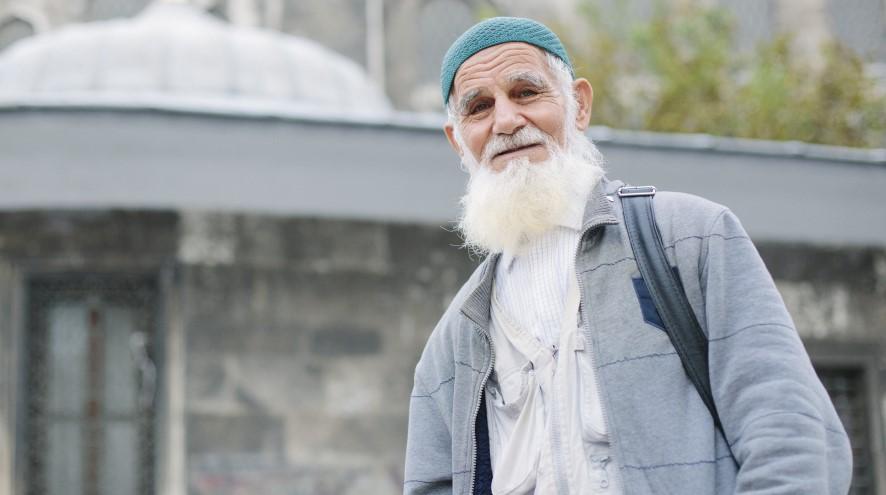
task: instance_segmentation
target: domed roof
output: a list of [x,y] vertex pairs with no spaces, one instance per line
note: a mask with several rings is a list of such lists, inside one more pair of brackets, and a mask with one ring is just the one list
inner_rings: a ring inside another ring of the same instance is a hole
[[126,106],[156,103],[165,106],[241,108],[252,111],[257,108],[318,111],[337,113],[378,115],[390,111],[389,101],[356,63],[312,41],[268,30],[235,27],[189,5],[157,1],[135,18],[74,25],[46,34],[22,40],[0,54],[0,102],[11,104],[57,103],[66,105],[119,104]]

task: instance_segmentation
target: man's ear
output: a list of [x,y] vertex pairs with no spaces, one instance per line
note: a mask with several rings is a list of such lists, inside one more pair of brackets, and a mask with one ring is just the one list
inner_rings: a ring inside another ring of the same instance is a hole
[[460,157],[464,156],[463,155],[463,151],[455,138],[455,133],[454,127],[452,123],[447,122],[444,127],[444,132],[448,141],[451,146]]
[[572,86],[574,94],[578,104],[578,110],[575,124],[579,130],[584,131],[588,128],[592,113],[593,93],[593,88],[587,79],[580,78],[573,81]]

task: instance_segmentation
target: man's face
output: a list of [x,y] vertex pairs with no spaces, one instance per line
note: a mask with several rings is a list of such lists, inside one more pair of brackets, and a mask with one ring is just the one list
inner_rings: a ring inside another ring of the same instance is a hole
[[[557,146],[563,146],[565,139],[566,98],[559,91],[542,50],[526,43],[512,42],[486,48],[467,59],[457,71],[450,100],[454,105],[464,144],[468,149],[458,149],[462,153],[470,153],[483,166],[499,172],[512,160],[526,157],[530,163],[542,162],[550,158],[553,152],[549,144],[539,141],[521,145],[507,145],[504,150],[499,147],[486,147],[498,136],[510,136],[528,126],[533,126],[550,137]],[[455,143],[452,125],[447,125],[446,131],[451,143]]]

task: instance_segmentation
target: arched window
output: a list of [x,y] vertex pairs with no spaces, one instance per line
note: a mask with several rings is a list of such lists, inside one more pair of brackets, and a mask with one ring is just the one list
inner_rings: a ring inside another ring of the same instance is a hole
[[150,0],[94,0],[89,3],[84,20],[87,21],[101,20],[124,17],[131,17],[137,14],[145,8],[150,2]]
[[208,8],[207,12],[216,17],[220,19],[225,21],[229,20],[228,15],[228,4],[227,0],[216,0],[212,6]]
[[17,17],[11,17],[4,20],[0,21],[0,51],[19,40],[31,36],[35,34],[35,30],[31,23]]

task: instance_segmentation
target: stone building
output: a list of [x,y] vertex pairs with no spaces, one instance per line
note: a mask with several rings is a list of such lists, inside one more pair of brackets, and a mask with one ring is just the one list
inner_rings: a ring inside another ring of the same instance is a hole
[[[438,316],[475,265],[449,228],[465,179],[439,130],[443,116],[400,113],[356,63],[310,41],[250,27],[235,27],[195,7],[158,3],[132,20],[118,19],[60,29],[24,40],[0,55],[0,398],[0,494],[161,493],[170,495],[256,493],[335,494],[398,493],[401,485],[407,409],[413,367]],[[817,368],[853,438],[856,457],[855,493],[883,493],[886,392],[886,255],[886,151],[594,129],[590,133],[607,157],[612,177],[700,194],[731,207],[743,221],[772,272]]]

